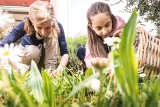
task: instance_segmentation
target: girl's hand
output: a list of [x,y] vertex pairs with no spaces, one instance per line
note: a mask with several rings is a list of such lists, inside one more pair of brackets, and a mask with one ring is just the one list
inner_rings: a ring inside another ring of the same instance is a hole
[[120,37],[122,32],[122,29],[115,31],[115,34],[114,32],[113,37]]
[[56,77],[58,75],[62,76],[64,69],[65,68],[61,65],[59,65],[58,68],[51,72],[50,75],[52,77]]

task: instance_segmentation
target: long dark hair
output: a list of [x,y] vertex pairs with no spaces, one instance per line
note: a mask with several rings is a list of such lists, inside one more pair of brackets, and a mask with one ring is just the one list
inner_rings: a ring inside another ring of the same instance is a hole
[[88,44],[90,52],[93,57],[107,57],[107,56],[109,52],[108,46],[104,44],[103,45],[103,41],[102,37],[98,36],[91,28],[90,25],[92,25],[91,21],[91,17],[94,16],[99,13],[108,13],[112,20],[112,31],[114,31],[115,30],[117,21],[115,16],[112,13],[108,4],[103,2],[97,2],[93,3],[90,7],[87,12],[88,26],[87,25],[88,33]]

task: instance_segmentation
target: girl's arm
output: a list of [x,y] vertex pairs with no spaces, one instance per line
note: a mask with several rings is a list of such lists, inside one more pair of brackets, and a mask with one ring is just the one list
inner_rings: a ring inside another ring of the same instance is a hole
[[61,24],[59,23],[58,23],[60,30],[60,34],[58,35],[58,39],[60,50],[61,58],[60,63],[58,67],[53,73],[53,74],[51,75],[56,76],[57,72],[63,73],[62,72],[63,70],[67,65],[69,58],[69,54],[68,50],[65,36],[63,28]]

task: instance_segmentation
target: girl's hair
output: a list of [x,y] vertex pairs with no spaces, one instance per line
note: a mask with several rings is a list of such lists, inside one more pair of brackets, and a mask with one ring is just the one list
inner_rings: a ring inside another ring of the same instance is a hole
[[41,24],[49,20],[52,21],[53,21],[54,25],[53,26],[54,29],[52,29],[54,33],[58,34],[60,31],[59,26],[58,28],[58,23],[55,17],[55,13],[53,5],[51,4],[47,1],[37,1],[33,2],[30,6],[29,13],[29,17],[25,19],[24,29],[28,35],[33,35],[31,34],[35,33],[35,31],[33,25],[34,24]]
[[90,7],[87,12],[88,26],[87,25],[88,33],[88,44],[90,52],[93,57],[107,57],[107,55],[109,52],[108,46],[104,44],[103,45],[103,41],[102,37],[98,36],[91,28],[90,26],[92,25],[91,21],[91,17],[97,15],[99,13],[104,13],[109,14],[110,18],[111,16],[112,22],[112,31],[114,31],[115,30],[117,21],[115,16],[112,13],[108,4],[103,2],[96,2],[94,3],[90,6]]

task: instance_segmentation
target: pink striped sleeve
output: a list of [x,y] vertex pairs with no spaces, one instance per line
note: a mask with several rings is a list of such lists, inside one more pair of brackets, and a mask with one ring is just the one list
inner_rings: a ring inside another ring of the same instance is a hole
[[117,16],[116,15],[117,23],[115,30],[108,34],[109,36],[113,35],[116,31],[122,29],[126,23],[121,17]]
[[88,47],[88,44],[86,44],[86,53],[84,61],[85,61],[87,69],[88,68],[90,68],[90,60],[92,57],[90,53],[90,51]]
[[124,21],[121,17],[117,16],[116,15],[117,22],[117,26],[116,30],[119,30],[123,28],[126,23],[125,20]]

